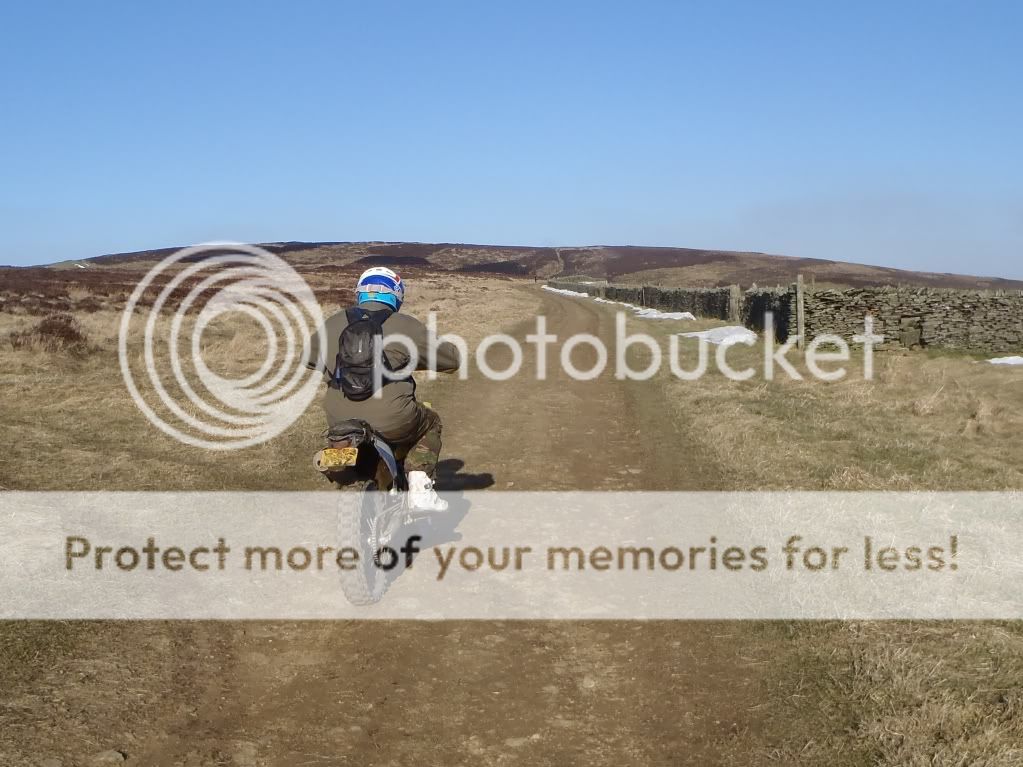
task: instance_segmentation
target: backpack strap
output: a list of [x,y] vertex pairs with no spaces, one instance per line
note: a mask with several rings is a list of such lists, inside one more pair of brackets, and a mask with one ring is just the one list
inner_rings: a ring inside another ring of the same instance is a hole
[[[381,326],[395,311],[390,308],[372,311],[363,308],[358,306],[345,309],[348,325],[361,320],[372,319],[378,321]],[[385,315],[379,319],[380,315]]]

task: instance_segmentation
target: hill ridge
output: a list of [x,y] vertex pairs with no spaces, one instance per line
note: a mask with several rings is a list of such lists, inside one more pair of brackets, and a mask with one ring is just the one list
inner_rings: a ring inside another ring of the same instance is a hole
[[[938,272],[913,271],[877,265],[746,251],[660,246],[612,245],[556,246],[523,246],[441,242],[437,243],[397,241],[291,241],[259,243],[301,270],[394,263],[398,267],[543,278],[583,275],[628,283],[699,286],[788,284],[799,274],[822,287],[859,287],[887,285],[996,290],[1023,290],[1023,280]],[[161,248],[97,256],[77,261],[84,264],[108,265],[157,261],[180,248]],[[76,262],[63,262],[58,267]]]

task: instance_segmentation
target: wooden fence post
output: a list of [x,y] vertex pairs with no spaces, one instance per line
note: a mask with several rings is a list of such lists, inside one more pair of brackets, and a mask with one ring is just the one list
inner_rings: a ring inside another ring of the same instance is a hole
[[797,275],[796,290],[796,302],[798,346],[800,350],[804,349],[806,345],[805,330],[805,291],[803,274]]
[[728,320],[732,322],[741,323],[741,287],[736,284],[729,287],[729,315]]

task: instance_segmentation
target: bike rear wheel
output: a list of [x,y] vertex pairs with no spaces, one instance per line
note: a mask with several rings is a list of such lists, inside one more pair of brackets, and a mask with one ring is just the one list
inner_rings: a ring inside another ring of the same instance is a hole
[[341,587],[348,601],[354,605],[368,605],[378,603],[390,585],[390,573],[378,565],[377,559],[380,542],[380,526],[385,518],[388,495],[379,490],[375,481],[369,481],[357,492],[342,493],[338,506],[337,529],[340,547],[348,547],[357,551],[358,559],[353,568],[340,570]]

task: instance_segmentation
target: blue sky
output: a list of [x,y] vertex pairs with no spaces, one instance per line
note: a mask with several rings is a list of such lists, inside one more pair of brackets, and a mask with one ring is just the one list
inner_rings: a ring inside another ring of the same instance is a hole
[[925,269],[1023,277],[1023,2],[922,2],[490,3],[484,2],[4,3],[0,24],[0,263],[26,264],[211,240],[405,240],[547,245],[634,244],[743,249]]

